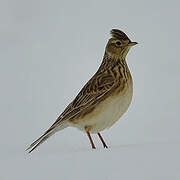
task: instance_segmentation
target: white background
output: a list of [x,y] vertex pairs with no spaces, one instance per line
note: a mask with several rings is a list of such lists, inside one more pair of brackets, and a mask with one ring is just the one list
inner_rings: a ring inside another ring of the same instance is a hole
[[[155,0],[147,1],[124,1],[120,0],[104,1],[92,1],[32,0],[0,0],[0,115],[1,119],[0,132],[0,179],[5,180],[15,179],[19,180],[46,179],[88,179],[93,179],[154,180],[180,180],[180,121],[179,117],[180,83],[180,73],[179,69],[180,63],[180,45],[179,1],[160,1]],[[134,82],[134,92],[133,101],[127,113],[110,130],[106,130],[101,133],[110,147],[107,151],[103,149],[98,138],[93,135],[97,150],[91,150],[88,139],[85,134],[72,128],[68,128],[56,134],[31,154],[26,154],[25,150],[31,142],[41,135],[54,121],[57,117],[72,100],[87,81],[96,71],[101,62],[107,41],[110,36],[109,32],[113,27],[123,30],[132,41],[137,41],[139,44],[131,49],[127,57],[127,61],[131,70]]]

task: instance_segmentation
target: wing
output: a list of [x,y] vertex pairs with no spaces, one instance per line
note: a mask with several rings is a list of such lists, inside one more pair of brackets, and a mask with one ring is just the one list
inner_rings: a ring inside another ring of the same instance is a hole
[[109,73],[105,71],[106,72],[97,72],[87,83],[82,89],[76,97],[72,103],[72,107],[73,109],[79,107],[83,106],[84,107],[88,106],[90,104],[98,99],[108,92],[113,87],[115,80],[115,78]]
[[76,97],[67,107],[64,111],[57,119],[53,125],[52,124],[51,129],[66,120],[74,117],[80,113],[84,110],[88,109],[93,107],[99,103],[101,98],[104,98],[110,91],[114,86],[115,84],[115,77],[108,71],[100,72],[98,71],[87,83],[82,89]]

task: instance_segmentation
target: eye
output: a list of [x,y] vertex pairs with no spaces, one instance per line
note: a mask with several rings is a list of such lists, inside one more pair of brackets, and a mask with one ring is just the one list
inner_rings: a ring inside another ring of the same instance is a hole
[[120,40],[119,42],[118,40],[116,43],[117,46],[120,46],[121,44]]

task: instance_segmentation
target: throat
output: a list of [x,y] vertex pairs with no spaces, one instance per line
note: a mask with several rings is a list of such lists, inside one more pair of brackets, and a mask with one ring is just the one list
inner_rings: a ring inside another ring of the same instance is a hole
[[122,55],[114,53],[109,52],[105,52],[104,57],[106,56],[110,59],[114,60],[115,61],[119,60],[123,60],[126,58],[124,57],[123,59]]
[[100,69],[112,69],[117,66],[127,67],[128,68],[125,58],[120,57],[122,56],[117,56],[109,54],[106,52],[105,52],[102,63],[101,64]]
[[105,54],[103,60],[100,67],[99,68],[98,72],[102,72],[107,71],[105,72],[109,73],[114,76],[114,77],[117,81],[118,82],[121,84],[126,83],[130,78],[131,80],[131,75],[127,64],[125,58],[114,58],[106,53]]

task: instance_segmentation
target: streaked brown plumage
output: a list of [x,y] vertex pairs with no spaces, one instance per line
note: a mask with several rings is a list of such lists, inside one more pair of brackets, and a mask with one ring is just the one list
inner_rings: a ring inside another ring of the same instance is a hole
[[118,120],[127,109],[131,101],[132,97],[133,88],[131,75],[125,59],[127,54],[129,50],[132,46],[138,44],[135,42],[131,42],[127,35],[121,31],[114,28],[111,32],[112,38],[110,38],[107,44],[103,60],[98,70],[82,89],[76,97],[67,107],[64,111],[57,119],[53,125],[38,139],[30,145],[28,149],[30,153],[38,146],[48,138],[56,132],[65,128],[69,126],[77,127],[77,128],[86,132],[91,142],[92,148],[96,148],[89,133],[97,133],[99,137],[103,144],[103,146],[107,148],[107,146],[101,136],[100,131],[110,127]]

